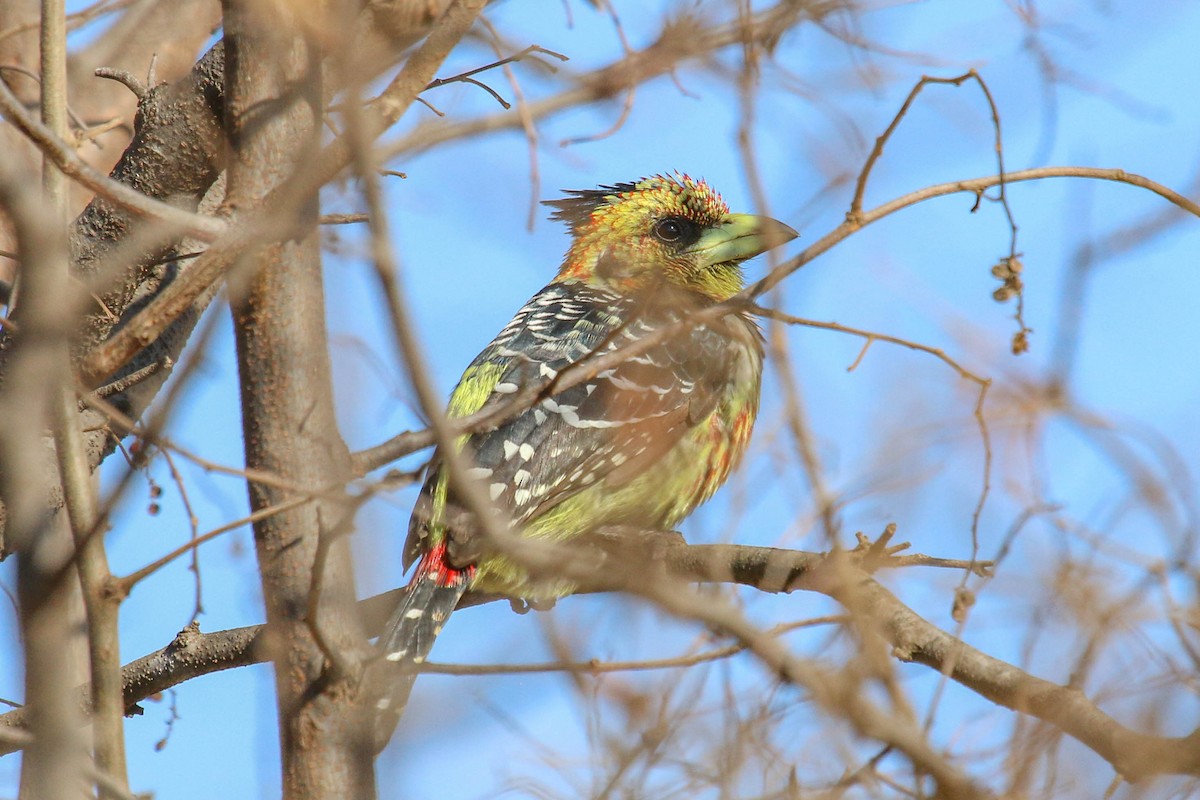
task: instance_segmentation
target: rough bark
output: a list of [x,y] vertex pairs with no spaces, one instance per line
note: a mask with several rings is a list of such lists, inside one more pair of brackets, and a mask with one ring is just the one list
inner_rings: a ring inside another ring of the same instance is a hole
[[[222,128],[224,55],[219,43],[180,81],[154,87],[140,100],[136,134],[111,176],[151,196],[195,211],[223,170],[225,147]],[[95,198],[76,219],[69,236],[71,275],[94,290],[99,302],[89,299],[72,344],[76,358],[108,336],[189,266],[191,260],[176,258],[195,246],[191,243],[162,241],[138,231],[131,213],[102,198]],[[158,393],[180,355],[195,324],[214,292],[208,291],[111,380],[129,384],[107,398],[132,419],[139,417]],[[85,408],[82,423],[88,461],[94,469],[116,447],[105,416]],[[0,385],[9,377],[8,361],[15,338],[7,327],[0,332]],[[51,507],[62,503],[56,480],[50,475],[45,494]],[[4,512],[0,508],[0,542],[4,531]],[[24,313],[18,306],[14,318],[18,323]]]
[[[353,573],[345,534],[350,521],[351,507],[338,501],[340,489],[326,498],[256,522],[254,532],[274,664],[285,798],[370,798],[375,796],[372,750],[355,675],[335,669],[326,656],[352,653],[367,641],[355,617]],[[316,231],[316,196],[312,196],[294,240],[271,245],[242,258],[234,301],[247,468],[270,472],[316,495],[341,483],[348,471],[349,454],[336,428],[325,325],[319,243]],[[234,208],[251,207],[314,155],[319,143],[322,101],[319,58],[279,8],[268,26],[258,15],[261,3],[226,2],[228,126],[232,151],[226,203]],[[293,498],[297,492],[249,481],[250,506],[256,511]]]
[[158,0],[135,4],[120,15],[105,34],[71,54],[69,63],[72,107],[84,125],[108,128],[80,148],[80,153],[94,166],[104,172],[110,171],[128,146],[134,133],[134,117],[139,103],[136,95],[119,82],[94,75],[97,68],[126,72],[146,83],[175,82],[187,75],[195,64],[197,56],[220,22],[219,0]]
[[[151,197],[194,212],[223,168],[223,137],[221,126],[223,111],[223,47],[218,42],[183,81],[152,87],[139,105],[136,136],[111,173],[111,177]],[[76,344],[77,352],[86,352],[108,336],[140,290],[152,290],[163,278],[162,258],[170,254],[170,242],[155,242],[153,236],[131,250],[129,241],[138,222],[131,213],[102,198],[95,199],[77,219],[72,237],[72,260],[80,278],[93,288],[102,304],[90,304]],[[164,266],[178,270],[174,262]]]
[[[135,130],[134,114],[149,101],[160,118],[169,94],[140,99],[126,85],[94,76],[96,67],[129,72],[139,82],[145,81],[153,59],[155,81],[177,81],[192,69],[198,49],[212,32],[219,18],[219,4],[213,0],[189,0],[183,3],[160,0],[148,3],[140,3],[119,16],[107,34],[69,56],[69,83],[73,133],[87,138],[77,145],[79,154],[95,167],[107,173],[127,150]],[[18,31],[0,39],[0,65],[8,66],[0,74],[20,100],[28,104],[37,102],[37,1],[17,0],[0,4],[0,31]],[[15,128],[0,125],[0,150],[23,163],[38,159],[36,147]],[[196,154],[181,137],[162,155],[176,161],[186,173],[191,171],[185,161]],[[73,215],[89,200],[87,194],[77,186],[72,187]],[[3,232],[4,221],[0,216],[0,250],[13,251],[11,234]],[[8,280],[12,261],[0,259],[0,280]],[[169,133],[147,143],[158,145],[171,141]],[[76,239],[95,232],[76,231]],[[103,126],[103,132],[90,131],[91,126]]]

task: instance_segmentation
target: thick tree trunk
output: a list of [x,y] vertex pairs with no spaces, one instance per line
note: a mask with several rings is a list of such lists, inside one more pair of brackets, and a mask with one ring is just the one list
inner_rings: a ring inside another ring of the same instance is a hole
[[[350,509],[336,499],[350,460],[334,420],[314,197],[293,241],[269,245],[243,259],[234,300],[247,467],[279,475],[292,490],[249,481],[250,504],[257,511],[310,493],[318,499],[255,523],[255,536],[275,669],[285,799],[374,797],[373,752],[354,674],[334,667],[367,641],[355,615],[353,576],[346,538]],[[269,22],[255,16],[264,4],[231,0],[226,3],[227,88],[231,158],[226,202],[235,208],[247,208],[315,154],[319,141],[322,102],[319,59],[278,7]]]

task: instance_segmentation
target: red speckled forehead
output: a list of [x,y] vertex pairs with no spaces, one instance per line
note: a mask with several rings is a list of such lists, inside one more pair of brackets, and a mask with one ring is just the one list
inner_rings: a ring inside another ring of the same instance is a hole
[[730,210],[720,195],[703,180],[695,179],[686,174],[675,173],[670,175],[657,175],[641,179],[635,183],[621,183],[590,190],[571,190],[566,198],[544,202],[555,210],[551,217],[565,222],[577,233],[604,223],[611,227],[621,228],[620,220],[647,219],[647,212],[657,218],[674,215],[685,217],[704,227],[716,225]]
[[693,220],[703,226],[715,224],[729,212],[729,208],[719,194],[702,180],[693,179],[686,174],[676,174],[671,176],[658,175],[643,179],[634,185],[632,191],[621,192],[617,205],[631,204],[642,209],[653,209],[660,215],[677,214]]

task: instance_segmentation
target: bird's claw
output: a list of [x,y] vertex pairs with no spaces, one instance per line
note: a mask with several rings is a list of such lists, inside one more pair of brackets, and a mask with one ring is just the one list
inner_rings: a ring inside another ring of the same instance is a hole
[[551,610],[556,605],[556,598],[542,598],[538,599],[516,598],[509,598],[510,606],[515,613],[522,615],[529,613],[530,610],[542,612]]

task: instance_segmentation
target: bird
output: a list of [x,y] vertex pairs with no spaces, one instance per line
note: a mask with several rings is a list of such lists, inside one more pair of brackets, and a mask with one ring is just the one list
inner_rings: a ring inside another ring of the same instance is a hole
[[[623,349],[675,324],[670,334],[585,380],[550,393],[495,428],[455,438],[469,480],[476,481],[505,524],[520,536],[559,542],[574,539],[606,526],[629,525],[645,530],[672,530],[722,485],[745,452],[758,409],[763,361],[763,336],[751,316],[739,311],[696,325],[675,325],[692,313],[736,296],[745,286],[741,263],[800,235],[785,224],[769,217],[731,213],[723,198],[703,180],[676,172],[584,190],[564,190],[565,198],[545,201],[553,219],[566,223],[573,238],[555,277],[526,303],[466,369],[448,401],[447,418],[461,418],[514,397],[523,387],[548,384],[568,366]],[[449,462],[435,450],[410,518],[403,568],[417,567],[376,645],[384,660],[399,667],[376,701],[376,745],[385,746],[407,702],[416,674],[453,609],[468,589],[534,600],[569,594],[572,585],[562,580],[535,580],[509,557],[487,551],[478,521],[451,481]]]

